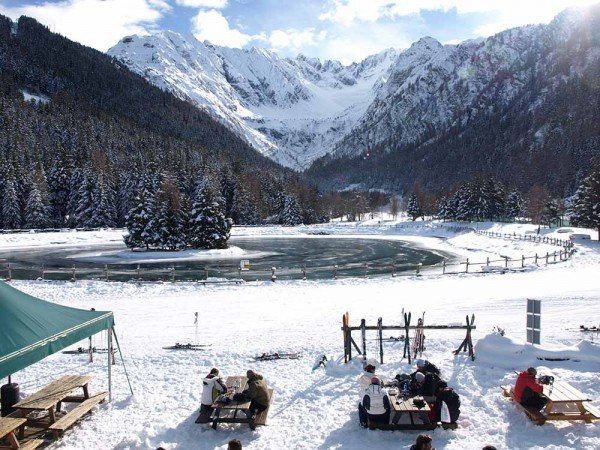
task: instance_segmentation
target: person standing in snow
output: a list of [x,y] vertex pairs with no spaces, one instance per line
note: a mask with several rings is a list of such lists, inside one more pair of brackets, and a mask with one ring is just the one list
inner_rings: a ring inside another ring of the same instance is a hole
[[250,406],[249,408],[251,417],[266,410],[269,406],[270,402],[270,398],[267,385],[263,378],[263,376],[251,370],[247,371],[248,386],[246,390],[240,393],[234,395],[234,400],[239,401],[250,400]]
[[410,448],[410,450],[435,450],[432,446],[432,437],[428,435],[422,434],[417,437],[415,444],[413,444]]
[[369,364],[364,367],[364,371],[359,380],[359,394],[361,399],[366,389],[371,385],[371,380],[375,374],[376,369],[374,365]]
[[219,395],[227,391],[226,385],[220,377],[220,371],[216,368],[212,368],[208,375],[203,380],[203,388],[201,398],[200,416],[198,419],[198,423],[206,423],[210,422],[210,419],[213,409],[212,405]]
[[517,402],[526,407],[531,407],[538,411],[540,411],[546,404],[548,400],[541,395],[543,392],[543,385],[536,379],[537,371],[535,368],[531,367],[520,373],[517,378],[514,390],[514,397]]
[[377,377],[373,377],[370,384],[365,391],[361,404],[359,404],[359,418],[361,426],[365,427],[369,424],[388,424],[390,419],[391,405],[387,390],[382,385],[381,380]]
[[435,410],[435,422],[451,423],[455,423],[460,415],[460,397],[453,389],[448,387],[446,382],[442,381],[438,384],[436,393]]

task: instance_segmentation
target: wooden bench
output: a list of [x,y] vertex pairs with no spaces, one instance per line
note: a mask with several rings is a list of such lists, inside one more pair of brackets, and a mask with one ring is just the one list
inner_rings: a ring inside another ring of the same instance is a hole
[[61,433],[68,429],[76,422],[89,412],[96,406],[101,403],[104,402],[107,396],[107,392],[102,392],[87,399],[48,427],[48,430],[52,431],[54,439],[58,439]]
[[520,408],[532,421],[538,425],[543,425],[546,421],[546,417],[542,413],[538,411],[533,408],[528,408],[518,403],[514,397],[513,387],[509,386],[502,386],[503,394],[506,397],[511,398],[518,408]]
[[33,450],[37,448],[43,444],[45,440],[41,439],[32,439],[19,444],[21,445],[18,448],[18,450]]
[[252,430],[256,429],[256,426],[265,426],[267,421],[268,412],[269,412],[273,397],[273,389],[269,387],[268,391],[269,397],[269,404],[267,408],[263,411],[257,414],[254,418],[254,420],[249,421],[249,425]]

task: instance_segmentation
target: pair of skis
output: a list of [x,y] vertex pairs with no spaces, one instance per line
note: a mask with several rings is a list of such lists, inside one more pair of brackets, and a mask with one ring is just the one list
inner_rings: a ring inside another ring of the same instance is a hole
[[424,320],[425,312],[422,313],[422,317],[418,319],[417,326],[415,330],[414,338],[411,346],[409,331],[410,333],[411,312],[404,313],[404,326],[405,330],[404,347],[404,351],[403,358],[407,358],[409,363],[411,363],[411,359],[415,359],[421,355],[425,349],[424,344],[425,338],[423,326],[424,326]]
[[287,359],[299,359],[301,355],[298,353],[263,353],[262,355],[254,357],[254,361],[269,361]]
[[198,331],[198,312],[194,312],[195,339],[194,343],[184,343],[186,344],[178,343],[174,344],[176,345],[163,347],[163,349],[168,350],[179,350],[198,351],[202,351],[204,348],[210,346],[206,344],[199,344]]

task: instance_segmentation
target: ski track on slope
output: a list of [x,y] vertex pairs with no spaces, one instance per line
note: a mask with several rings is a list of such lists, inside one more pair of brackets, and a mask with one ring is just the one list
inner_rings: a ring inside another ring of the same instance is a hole
[[[490,333],[495,325],[505,328],[507,337],[521,342],[525,336],[525,298],[543,298],[542,335],[543,346],[576,345],[583,334],[566,330],[600,321],[600,281],[597,276],[600,258],[597,241],[579,248],[573,260],[526,273],[362,279],[314,282],[249,283],[243,286],[200,286],[194,283],[143,284],[108,282],[12,282],[14,286],[39,297],[65,305],[114,311],[118,334],[136,395],[130,398],[121,366],[114,367],[114,401],[78,425],[50,448],[75,449],[86,448],[153,449],[161,445],[167,449],[224,449],[228,440],[236,436],[250,449],[296,448],[301,449],[370,449],[409,448],[418,433],[369,431],[360,428],[356,414],[357,382],[362,366],[358,359],[347,365],[331,362],[327,368],[311,372],[313,360],[319,353],[338,358],[342,355],[341,316],[347,310],[354,325],[363,317],[370,323],[383,316],[384,324],[400,323],[403,306],[417,317],[426,309],[425,324],[463,322],[466,314],[475,313],[477,329],[472,333],[475,343]],[[449,382],[461,396],[462,412],[457,431],[434,430],[433,435],[436,449],[480,448],[488,442],[502,448],[600,448],[600,431],[597,425],[574,423],[536,427],[500,393],[499,385],[514,382],[514,370],[523,369],[518,359],[505,361],[497,367],[485,361],[494,360],[494,353],[472,362],[462,355],[455,358],[451,353],[464,338],[464,332],[426,332],[426,357],[439,365]],[[221,425],[218,431],[194,424],[200,399],[201,379],[213,365],[220,367],[225,375],[242,374],[250,367],[262,372],[275,391],[275,401],[269,415],[269,425],[252,432],[246,427]],[[22,371],[14,377],[24,393],[30,393],[63,373],[92,373],[92,391],[106,389],[106,355],[98,355],[94,363],[88,364],[86,355],[65,355],[58,353]],[[600,406],[600,363],[546,362],[542,365],[590,396]],[[487,242],[493,252],[509,242],[511,251],[531,253],[539,245],[491,239],[469,233],[456,235],[445,241],[466,254],[481,256]],[[403,343],[386,343],[385,363],[378,371],[385,377],[412,370],[401,358]],[[194,339],[193,312],[200,311],[200,342],[212,345],[203,352],[168,352],[161,347]],[[254,363],[252,356],[271,351],[301,351],[302,359]],[[340,232],[382,233],[381,227],[362,228],[333,223],[328,229]],[[250,228],[238,232],[257,235],[277,232],[273,229]],[[96,347],[106,347],[101,335],[94,338]],[[487,225],[510,232],[517,226]],[[375,342],[369,342],[369,356],[376,356]],[[307,229],[300,227],[286,230],[289,234]],[[416,233],[428,234],[425,227]],[[413,239],[428,241],[426,236]]]

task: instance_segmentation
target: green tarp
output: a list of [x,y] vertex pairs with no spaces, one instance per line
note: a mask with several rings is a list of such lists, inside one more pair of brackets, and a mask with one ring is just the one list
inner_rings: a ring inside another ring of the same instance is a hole
[[0,379],[1,379],[71,345],[114,325],[114,317],[112,312],[83,310],[59,305],[35,298],[16,289],[0,281]]

